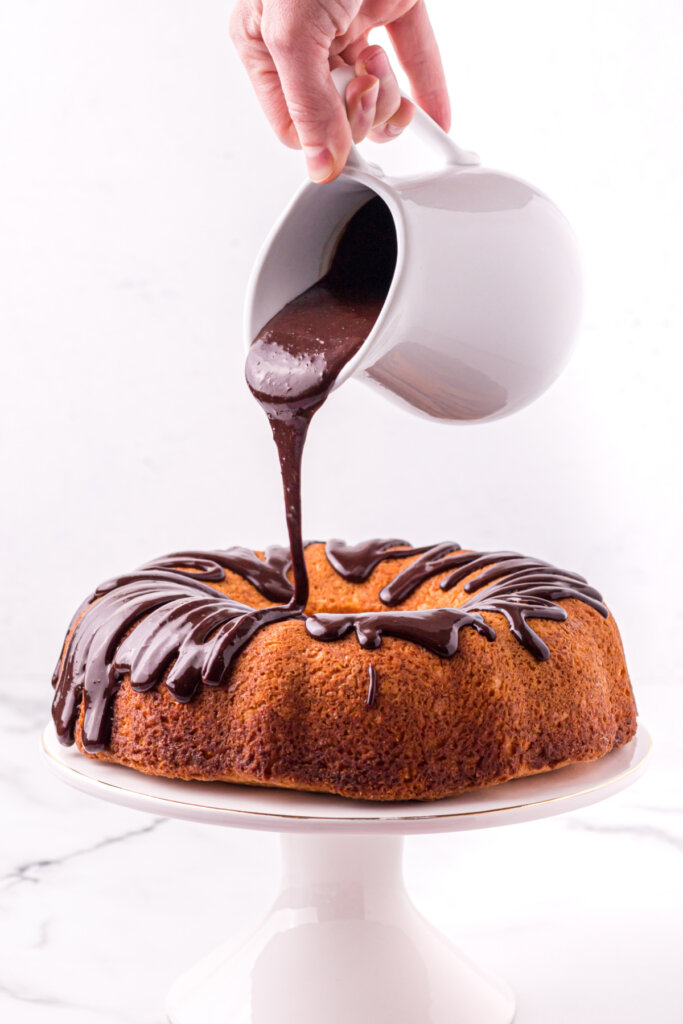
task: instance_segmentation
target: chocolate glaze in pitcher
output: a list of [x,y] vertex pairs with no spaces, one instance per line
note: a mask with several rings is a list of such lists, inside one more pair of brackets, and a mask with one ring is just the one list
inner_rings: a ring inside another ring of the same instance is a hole
[[376,196],[357,211],[342,234],[329,271],[323,278],[289,303],[262,328],[248,352],[245,371],[248,385],[268,416],[280,460],[294,579],[293,607],[304,608],[308,597],[308,585],[301,525],[301,462],[308,426],[314,413],[324,403],[343,367],[359,350],[371,331],[387,296],[395,268],[397,252],[396,234],[389,208]]

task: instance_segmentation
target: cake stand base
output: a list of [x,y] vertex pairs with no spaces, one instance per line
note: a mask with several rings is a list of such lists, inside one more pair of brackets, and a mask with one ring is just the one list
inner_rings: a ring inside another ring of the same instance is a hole
[[139,810],[206,824],[279,832],[282,836],[283,868],[280,893],[262,926],[240,945],[221,947],[176,981],[167,998],[167,1012],[171,1024],[509,1024],[515,1013],[511,991],[473,964],[422,918],[406,895],[402,875],[402,836],[407,835],[466,831],[534,820],[591,805],[630,785],[643,772],[652,744],[647,730],[641,726],[633,740],[595,762],[578,764],[434,802],[380,803],[344,799],[328,795],[217,783],[186,782],[151,776],[81,755],[76,748],[62,748],[51,725],[43,733],[43,754],[49,767],[65,782],[90,795]]
[[222,946],[181,977],[169,992],[166,1008],[171,1024],[436,1024],[509,1024],[514,1016],[514,999],[510,989],[481,970],[447,941],[417,912],[405,891],[402,868],[403,839],[394,835],[282,835],[283,872],[280,892],[270,912],[258,930],[236,949]]

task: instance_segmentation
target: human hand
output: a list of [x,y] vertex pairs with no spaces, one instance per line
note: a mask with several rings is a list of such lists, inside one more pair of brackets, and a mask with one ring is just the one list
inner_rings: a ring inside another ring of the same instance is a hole
[[[310,179],[321,184],[332,180],[343,170],[352,143],[367,137],[382,143],[400,134],[412,119],[413,104],[401,96],[398,84],[383,48],[368,44],[368,34],[373,27],[385,26],[409,80],[414,100],[447,131],[450,125],[450,110],[447,89],[439,52],[423,0],[238,0],[230,22],[231,36],[261,104],[278,137],[285,145],[303,149]],[[354,67],[356,77],[348,84],[343,105],[330,75],[331,68],[345,64]]]

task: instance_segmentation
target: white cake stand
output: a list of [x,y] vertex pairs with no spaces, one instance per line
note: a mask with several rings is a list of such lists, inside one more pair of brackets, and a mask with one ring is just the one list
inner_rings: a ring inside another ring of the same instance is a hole
[[561,813],[600,801],[631,784],[641,773],[651,749],[651,738],[643,726],[627,745],[590,764],[576,765],[438,802],[374,803],[289,791],[161,779],[87,758],[74,749],[60,746],[51,725],[43,733],[43,753],[50,767],[67,783],[94,796],[150,813],[212,824],[282,833],[283,872],[280,893],[262,926],[238,946],[221,947],[181,977],[168,994],[166,1009],[171,1024],[508,1024],[514,1018],[514,997],[509,988],[477,967],[440,935],[414,908],[404,888],[402,873],[403,835],[459,831],[522,822]]

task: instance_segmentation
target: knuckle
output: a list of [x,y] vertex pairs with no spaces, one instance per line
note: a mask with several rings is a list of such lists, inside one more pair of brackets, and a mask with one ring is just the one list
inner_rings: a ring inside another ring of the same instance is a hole
[[299,132],[303,132],[307,137],[308,142],[313,135],[324,133],[325,124],[321,119],[320,111],[313,105],[304,104],[290,101],[289,106],[290,115]]
[[295,53],[299,47],[301,33],[292,20],[276,15],[264,15],[261,27],[262,37],[271,53],[283,57],[288,57]]

